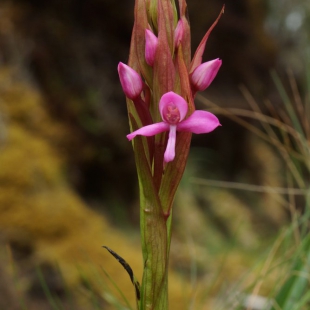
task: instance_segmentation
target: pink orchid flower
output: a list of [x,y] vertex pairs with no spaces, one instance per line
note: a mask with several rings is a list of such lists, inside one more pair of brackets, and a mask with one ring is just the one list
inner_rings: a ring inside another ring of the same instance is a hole
[[[146,29],[145,32],[145,59],[148,65],[153,66],[154,64],[156,51],[158,46],[158,39],[154,33],[148,29]],[[183,21],[179,20],[176,27],[174,34],[174,43],[176,48],[179,46],[184,36],[184,28]]]
[[120,80],[123,90],[125,94],[129,99],[134,100],[139,97],[143,89],[143,82],[140,75],[133,69],[131,68],[127,65],[121,62],[119,62],[118,67],[118,72]]
[[158,38],[155,36],[153,32],[147,29],[146,28],[145,35],[145,58],[148,65],[152,66],[154,65],[155,57],[156,52],[158,44]]
[[201,64],[196,68],[190,76],[190,79],[193,86],[195,90],[200,91],[202,91],[206,89],[212,82],[216,76],[222,64],[222,61],[218,58]]
[[138,135],[147,136],[152,136],[169,130],[169,136],[167,146],[164,155],[164,160],[166,163],[172,161],[175,157],[176,133],[178,131],[188,131],[196,134],[207,133],[211,132],[220,125],[218,118],[211,113],[199,110],[194,111],[192,115],[185,119],[188,109],[188,103],[180,96],[172,91],[164,94],[160,99],[159,106],[160,113],[163,121],[161,122],[145,126],[127,135],[128,140],[131,140]]

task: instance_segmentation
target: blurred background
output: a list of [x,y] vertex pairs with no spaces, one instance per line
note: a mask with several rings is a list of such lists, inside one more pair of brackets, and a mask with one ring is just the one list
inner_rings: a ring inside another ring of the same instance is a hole
[[[139,208],[137,180],[132,149],[125,136],[129,131],[125,99],[119,82],[116,68],[119,61],[127,63],[133,19],[134,0],[113,1],[109,0],[0,0],[0,263],[0,309],[110,309],[119,296],[105,272],[117,283],[132,305],[134,293],[127,274],[101,246],[106,244],[127,260],[137,275],[141,278],[142,262],[139,241]],[[286,166],[275,148],[230,118],[218,113],[222,127],[209,135],[194,136],[187,169],[175,202],[171,263],[171,302],[174,309],[188,309],[193,299],[193,287],[199,296],[201,309],[209,309],[219,294],[229,291],[254,263],[256,258],[268,248],[284,225],[290,222],[290,213],[283,200],[283,196],[266,191],[235,190],[226,184],[212,181],[231,182],[269,187],[287,187]],[[225,13],[209,38],[204,57],[205,61],[219,57],[223,60],[223,65],[212,85],[197,100],[197,108],[216,110],[211,102],[222,108],[252,110],[248,98],[254,98],[262,111],[269,114],[264,102],[268,101],[275,110],[281,109],[282,102],[269,72],[274,68],[285,84],[288,80],[288,71],[293,77],[302,96],[305,92],[305,68],[309,54],[310,2],[305,0],[225,0]],[[203,36],[220,12],[223,2],[218,0],[187,0],[191,25],[193,53]],[[256,121],[246,118],[251,125],[259,126]],[[261,292],[267,292],[271,288],[266,285]]]

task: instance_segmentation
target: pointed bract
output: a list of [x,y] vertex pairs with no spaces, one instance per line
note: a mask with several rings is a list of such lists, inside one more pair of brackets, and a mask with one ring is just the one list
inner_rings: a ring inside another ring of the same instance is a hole
[[222,14],[224,13],[225,6],[224,4],[220,13],[215,21],[211,26],[207,32],[204,36],[199,45],[197,49],[191,62],[189,73],[190,71],[190,73],[194,71],[202,62],[202,57],[205,49],[206,43],[212,31],[218,22]]
[[180,45],[182,40],[183,40],[184,34],[184,26],[183,21],[184,20],[180,19],[177,24],[177,26],[174,33],[174,43],[176,48]]

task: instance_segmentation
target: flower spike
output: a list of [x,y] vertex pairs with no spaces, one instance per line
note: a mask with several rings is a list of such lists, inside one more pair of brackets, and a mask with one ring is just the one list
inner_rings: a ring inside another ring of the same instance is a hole
[[168,310],[168,277],[169,255],[171,236],[171,212],[176,191],[180,182],[185,169],[190,147],[192,133],[199,134],[211,132],[220,125],[218,118],[210,112],[195,110],[194,101],[195,93],[208,87],[215,77],[221,65],[221,60],[217,59],[202,64],[202,59],[209,35],[224,11],[224,6],[219,16],[202,39],[193,57],[191,55],[191,34],[189,21],[187,15],[187,7],[186,0],[135,0],[135,18],[129,54],[128,66],[120,63],[118,67],[118,71],[123,89],[127,97],[127,104],[129,123],[132,132],[127,135],[128,140],[134,140],[133,146],[139,182],[140,195],[141,235],[144,266],[141,289],[141,300],[137,295],[137,309]]

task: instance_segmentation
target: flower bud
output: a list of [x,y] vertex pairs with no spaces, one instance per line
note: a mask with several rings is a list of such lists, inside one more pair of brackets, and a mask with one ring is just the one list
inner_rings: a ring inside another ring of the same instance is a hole
[[127,65],[121,62],[118,65],[118,72],[121,84],[124,92],[127,97],[132,100],[136,99],[141,93],[143,89],[143,82],[139,74],[134,70]]
[[153,32],[147,29],[146,28],[145,35],[145,58],[148,65],[153,66],[154,64],[155,56],[158,44],[158,39],[153,33]]
[[174,34],[174,41],[175,47],[178,47],[180,44],[184,36],[184,25],[182,20],[180,19],[177,24]]
[[196,68],[193,72],[190,77],[192,86],[193,86],[195,90],[200,91],[202,91],[206,89],[211,83],[214,79],[222,63],[222,61],[218,58],[213,60],[203,63]]

